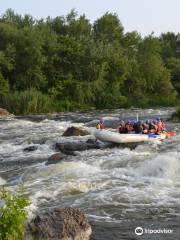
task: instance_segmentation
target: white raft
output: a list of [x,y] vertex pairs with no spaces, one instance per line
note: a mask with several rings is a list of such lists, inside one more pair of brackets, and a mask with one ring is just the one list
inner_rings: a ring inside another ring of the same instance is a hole
[[159,135],[149,134],[120,134],[117,132],[113,132],[108,130],[104,130],[104,129],[102,130],[95,130],[94,132],[94,136],[99,140],[100,140],[104,142],[108,142],[119,143],[119,144],[124,143],[131,143],[148,142],[154,142],[162,140],[166,138],[166,135],[164,134]]

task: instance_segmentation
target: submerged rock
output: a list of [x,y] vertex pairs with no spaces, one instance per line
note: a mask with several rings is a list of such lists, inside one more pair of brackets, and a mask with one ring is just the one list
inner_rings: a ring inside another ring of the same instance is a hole
[[46,165],[53,164],[57,163],[64,159],[64,154],[59,152],[60,153],[56,153],[52,155],[49,157],[47,163],[46,161]]
[[57,208],[48,212],[40,214],[34,218],[31,222],[27,224],[27,234],[25,238],[26,240],[30,239],[34,239],[41,240],[39,239],[58,240],[89,240],[92,233],[92,230],[90,225],[86,217],[80,210],[71,208],[65,208],[63,209]]
[[34,146],[30,146],[22,150],[24,151],[31,152],[29,151],[34,151],[38,149],[38,147],[33,145]]
[[42,145],[45,144],[48,139],[49,138],[43,138],[41,139],[28,139],[28,143],[31,144],[38,144]]
[[80,128],[72,126],[72,127],[67,128],[67,129],[63,134],[62,136],[83,136],[91,134],[86,130],[81,128]]

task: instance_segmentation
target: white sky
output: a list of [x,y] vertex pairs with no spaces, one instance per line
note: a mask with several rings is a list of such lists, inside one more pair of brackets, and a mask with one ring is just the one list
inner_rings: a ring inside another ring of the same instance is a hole
[[38,19],[41,18],[45,18],[49,16],[53,17],[65,15],[70,12],[70,10],[74,8],[80,14],[85,14],[88,19],[92,22],[101,16],[108,11],[109,12],[117,13],[125,29],[125,32],[130,31],[136,30],[144,36],[145,35],[150,34],[153,30],[157,36],[162,32],[166,32],[171,31],[176,33],[180,32],[180,0],[0,0],[0,14],[3,14],[8,8],[12,8],[16,13],[23,14],[29,14]]

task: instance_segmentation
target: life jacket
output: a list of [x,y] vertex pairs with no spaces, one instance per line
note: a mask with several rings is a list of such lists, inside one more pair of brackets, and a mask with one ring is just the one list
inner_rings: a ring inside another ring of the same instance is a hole
[[149,126],[149,133],[157,133],[157,129],[158,129],[156,124],[154,124],[150,123]]
[[161,121],[162,125],[162,131],[165,130],[166,127],[164,121]]
[[126,122],[125,127],[127,130],[127,132],[130,132],[134,130],[133,125],[129,123],[127,123]]
[[123,134],[124,133],[128,133],[127,129],[125,125],[120,125],[118,129],[119,131],[119,133]]
[[145,123],[142,125],[143,129],[144,130],[149,130],[149,125]]
[[163,125],[161,121],[159,121],[157,125],[157,132],[160,133],[163,131]]
[[139,123],[135,123],[133,127],[133,128],[135,132],[135,133],[139,134],[137,133],[142,133],[143,129],[143,128],[142,124],[138,122]]
[[98,123],[96,126],[97,129],[104,129],[105,127],[103,123]]
[[142,126],[143,130],[142,131],[144,134],[148,133],[149,129],[149,124],[143,123]]

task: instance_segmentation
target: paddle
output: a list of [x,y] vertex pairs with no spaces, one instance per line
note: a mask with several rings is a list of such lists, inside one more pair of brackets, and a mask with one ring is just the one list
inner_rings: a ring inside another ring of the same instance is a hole
[[166,132],[163,133],[168,137],[171,137],[176,135],[176,133],[171,131],[168,131]]

